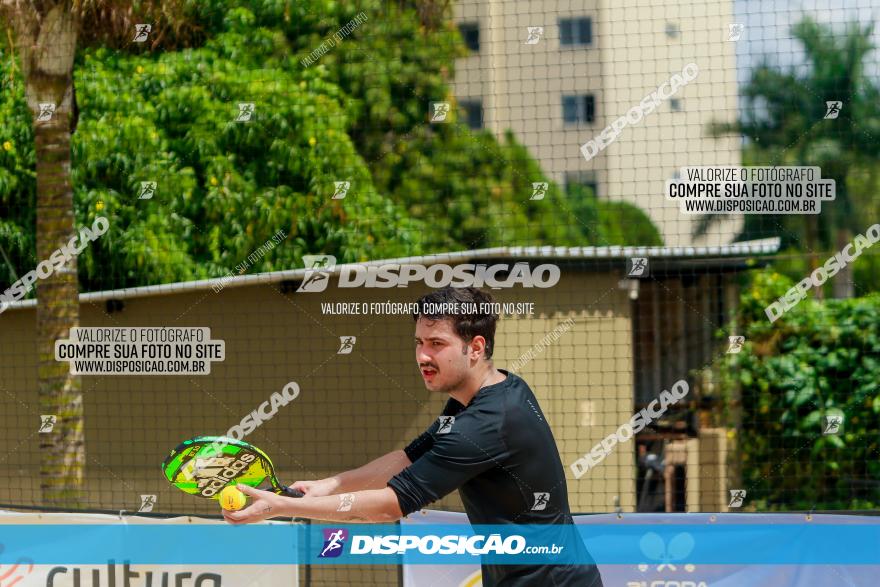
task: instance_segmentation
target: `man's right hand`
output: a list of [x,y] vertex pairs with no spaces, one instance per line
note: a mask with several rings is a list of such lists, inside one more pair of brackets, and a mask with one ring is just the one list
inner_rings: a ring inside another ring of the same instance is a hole
[[309,481],[297,481],[290,486],[292,489],[296,489],[302,492],[309,497],[319,497],[323,496],[334,495],[339,485],[339,481],[333,477],[324,479]]

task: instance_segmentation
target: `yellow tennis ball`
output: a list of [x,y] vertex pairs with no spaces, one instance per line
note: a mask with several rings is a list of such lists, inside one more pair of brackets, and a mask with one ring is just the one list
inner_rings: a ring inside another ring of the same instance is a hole
[[227,486],[220,492],[219,499],[222,508],[229,511],[236,511],[241,509],[245,506],[247,499],[246,495],[234,486]]

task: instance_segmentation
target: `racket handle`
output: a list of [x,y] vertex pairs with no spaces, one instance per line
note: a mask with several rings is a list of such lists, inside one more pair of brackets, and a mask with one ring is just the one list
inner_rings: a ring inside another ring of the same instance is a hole
[[298,490],[285,486],[280,486],[281,494],[290,497],[299,498],[304,497],[305,494]]

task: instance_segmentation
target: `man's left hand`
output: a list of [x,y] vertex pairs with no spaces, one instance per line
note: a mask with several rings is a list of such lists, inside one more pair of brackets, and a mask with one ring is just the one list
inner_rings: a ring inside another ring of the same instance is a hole
[[260,490],[249,486],[238,484],[237,488],[253,500],[250,506],[240,511],[233,511],[223,510],[224,519],[231,524],[246,524],[259,522],[271,518],[285,515],[284,509],[289,498],[278,495],[271,491]]

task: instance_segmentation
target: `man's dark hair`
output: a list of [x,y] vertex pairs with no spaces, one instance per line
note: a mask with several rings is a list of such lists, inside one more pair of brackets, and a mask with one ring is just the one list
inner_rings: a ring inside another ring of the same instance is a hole
[[[485,358],[490,359],[493,355],[496,326],[499,316],[490,309],[494,307],[494,301],[490,293],[471,287],[458,288],[449,286],[435,291],[421,297],[417,302],[417,308],[413,315],[414,322],[423,317],[430,320],[451,319],[455,333],[468,344],[476,336],[482,336],[486,341]],[[434,310],[438,308],[453,308],[455,304],[467,310],[459,313],[450,312],[435,313],[430,306],[434,306]]]

